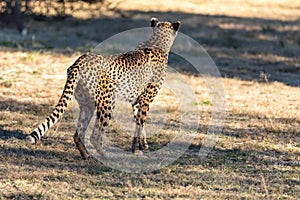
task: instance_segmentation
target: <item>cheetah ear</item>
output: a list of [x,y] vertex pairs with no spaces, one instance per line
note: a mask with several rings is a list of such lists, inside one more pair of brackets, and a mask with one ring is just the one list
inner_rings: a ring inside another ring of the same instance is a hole
[[158,19],[153,17],[152,19],[151,17],[151,27],[156,27],[157,23],[158,25],[159,20]]
[[172,23],[172,24],[174,31],[178,31],[181,25],[181,23],[182,22],[178,21],[174,23]]

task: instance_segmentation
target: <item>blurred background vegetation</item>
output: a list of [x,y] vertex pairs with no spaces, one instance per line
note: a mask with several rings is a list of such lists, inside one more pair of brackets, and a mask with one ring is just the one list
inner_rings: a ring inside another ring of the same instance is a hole
[[[224,77],[236,77],[248,80],[260,80],[267,76],[269,81],[278,81],[295,86],[300,84],[299,70],[300,40],[300,1],[293,1],[289,0],[279,1],[263,0],[259,1],[241,0],[196,0],[182,1],[178,0],[150,1],[116,0],[0,0],[0,47],[29,51],[48,51],[65,53],[84,52],[89,51],[102,41],[116,34],[129,29],[148,26],[150,17],[156,17],[162,20],[182,21],[181,32],[187,34],[202,45],[214,59]],[[181,61],[172,58],[169,60],[178,63],[180,69],[188,70]]]

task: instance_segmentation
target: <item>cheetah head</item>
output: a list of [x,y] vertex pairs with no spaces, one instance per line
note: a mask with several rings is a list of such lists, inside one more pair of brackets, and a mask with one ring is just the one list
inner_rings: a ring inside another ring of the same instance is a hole
[[179,29],[181,25],[181,22],[179,21],[173,23],[169,22],[161,22],[156,18],[152,18],[151,21],[151,26],[153,29],[154,36],[155,35],[165,35],[176,36]]

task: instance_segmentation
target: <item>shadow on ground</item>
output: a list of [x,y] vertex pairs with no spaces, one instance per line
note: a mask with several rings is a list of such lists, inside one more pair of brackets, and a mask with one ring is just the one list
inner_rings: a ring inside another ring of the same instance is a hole
[[[198,152],[202,147],[206,145],[201,143],[209,127],[209,125],[199,124],[198,130],[203,136],[201,141],[194,141],[180,159],[174,162],[181,165],[196,165],[200,163],[206,165],[208,161],[213,165],[221,165],[225,162],[232,162],[232,165],[241,164],[245,164],[246,161],[252,163],[258,162],[270,165],[295,166],[298,164],[295,160],[295,154],[286,150],[279,150],[275,148],[269,148],[262,145],[265,140],[273,146],[283,143],[287,143],[291,140],[296,143],[299,142],[299,131],[296,126],[291,129],[281,130],[274,130],[274,127],[270,126],[268,118],[263,118],[259,114],[235,113],[228,113],[228,117],[247,122],[250,118],[253,124],[255,120],[260,122],[260,126],[255,126],[249,127],[246,123],[244,128],[234,128],[224,125],[222,134],[215,138],[218,143],[218,137],[229,137],[233,140],[242,143],[246,141],[261,141],[261,145],[257,144],[252,146],[239,148],[223,147],[225,148],[215,147],[209,150],[208,156],[201,160],[198,156]],[[19,130],[11,131],[0,127],[0,138],[2,145],[0,149],[0,155],[5,156],[7,162],[13,165],[23,165],[48,168],[55,168],[62,169],[66,167],[71,168],[78,169],[90,162],[79,162],[82,160],[73,143],[71,138],[73,134],[55,136],[48,134],[36,145],[29,145],[24,141],[26,134]],[[14,105],[19,105],[13,107],[14,112],[18,112],[21,108],[24,115],[31,115],[33,107],[40,107],[45,105],[33,105],[26,103],[19,102],[13,102]],[[286,118],[271,119],[274,124],[280,124],[280,127],[286,127],[292,124],[299,124],[299,120]],[[149,145],[158,148],[163,148],[170,141],[163,142],[155,143],[163,138],[150,138]],[[172,131],[178,131],[178,127],[173,124],[162,124]],[[91,165],[91,170],[102,168],[107,171],[106,167],[99,163],[96,165]],[[127,142],[122,141],[117,143],[127,149],[127,143],[130,144],[130,139],[126,138]],[[24,111],[24,107],[29,108]],[[5,104],[5,100],[1,103]],[[150,147],[150,150],[155,150]]]
[[18,130],[14,131],[4,130],[0,125],[0,139],[3,140],[7,140],[13,138],[15,138],[21,140],[25,139],[26,135],[21,132],[23,131]]

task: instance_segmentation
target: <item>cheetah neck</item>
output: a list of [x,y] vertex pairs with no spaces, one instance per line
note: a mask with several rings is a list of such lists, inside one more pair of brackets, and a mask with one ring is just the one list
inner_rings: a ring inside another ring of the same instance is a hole
[[163,51],[168,53],[169,52],[172,45],[174,41],[174,39],[173,37],[165,36],[152,35],[151,38],[141,43],[137,46],[136,50],[139,50],[147,48],[154,48],[152,47],[159,49],[163,50]]

